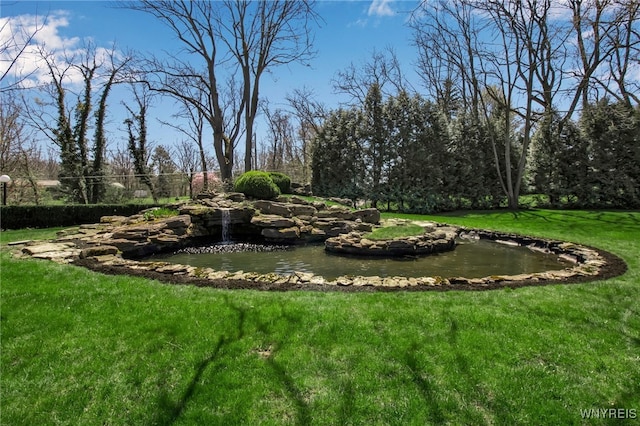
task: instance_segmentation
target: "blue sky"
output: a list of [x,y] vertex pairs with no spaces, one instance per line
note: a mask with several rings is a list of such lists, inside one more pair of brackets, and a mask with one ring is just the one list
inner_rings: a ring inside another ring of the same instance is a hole
[[[337,72],[346,68],[352,63],[356,65],[369,60],[374,49],[380,51],[391,46],[397,54],[406,75],[417,85],[417,78],[414,73],[415,49],[411,44],[411,31],[405,24],[410,12],[418,5],[417,1],[370,0],[366,1],[318,1],[316,9],[324,21],[315,30],[315,49],[319,52],[309,67],[291,65],[274,69],[272,74],[264,76],[262,82],[262,96],[267,99],[273,107],[284,107],[284,98],[286,94],[304,86],[313,90],[318,99],[330,107],[337,107],[345,98],[333,93],[331,81]],[[152,54],[161,54],[163,50],[174,50],[180,47],[171,32],[154,18],[143,13],[113,7],[113,2],[91,1],[4,1],[0,2],[0,14],[3,19],[15,18],[24,15],[48,16],[49,24],[40,39],[51,46],[77,48],[82,39],[90,38],[98,47],[109,48],[115,41],[120,50],[130,49]],[[157,143],[170,145],[177,136],[169,129],[153,122],[150,133]],[[154,109],[156,117],[165,120],[170,117],[172,108],[171,102],[165,102]],[[124,144],[123,135],[111,139],[111,144]],[[113,128],[121,127],[121,120],[112,116]],[[119,102],[117,93],[111,99],[112,111]],[[263,124],[258,130],[258,140],[265,137]]]

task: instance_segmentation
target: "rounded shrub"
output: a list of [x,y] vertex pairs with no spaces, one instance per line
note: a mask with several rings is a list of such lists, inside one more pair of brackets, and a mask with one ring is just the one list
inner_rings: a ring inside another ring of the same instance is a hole
[[282,194],[287,194],[291,193],[291,178],[287,175],[283,173],[279,172],[267,172],[273,181],[278,187]]
[[263,199],[273,199],[280,195],[280,190],[274,182],[267,172],[253,170],[246,172],[236,179],[234,186],[234,190],[245,194],[246,196]]

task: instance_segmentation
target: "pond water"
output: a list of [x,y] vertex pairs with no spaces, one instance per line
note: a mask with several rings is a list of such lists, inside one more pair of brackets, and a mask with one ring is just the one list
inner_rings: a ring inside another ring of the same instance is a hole
[[212,268],[218,270],[269,273],[273,272],[284,275],[290,274],[295,271],[312,273],[331,280],[343,275],[378,276],[382,277],[393,276],[415,277],[432,276],[478,278],[493,275],[512,275],[562,269],[568,266],[567,262],[560,260],[557,255],[543,253],[524,247],[516,247],[481,239],[474,241],[459,241],[454,251],[415,258],[396,258],[392,259],[335,255],[324,251],[324,245],[313,245],[290,247],[279,247],[266,251],[259,251],[261,246],[243,251],[234,250],[233,245],[221,246],[212,246],[211,252],[199,253],[182,253],[155,255],[153,260],[161,260],[173,263]]

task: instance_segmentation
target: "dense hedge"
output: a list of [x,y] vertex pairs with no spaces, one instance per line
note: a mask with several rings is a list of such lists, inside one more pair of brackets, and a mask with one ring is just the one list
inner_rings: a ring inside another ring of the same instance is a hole
[[131,204],[127,205],[56,205],[34,206],[4,206],[0,207],[0,229],[43,228],[65,226],[73,226],[82,224],[95,223],[99,222],[102,216],[116,215],[129,216],[135,214],[147,208],[155,207],[155,205],[140,205]]
[[272,199],[278,197],[281,192],[279,188],[267,172],[254,170],[243,173],[235,182],[234,187],[235,191],[244,193],[247,196],[262,199]]

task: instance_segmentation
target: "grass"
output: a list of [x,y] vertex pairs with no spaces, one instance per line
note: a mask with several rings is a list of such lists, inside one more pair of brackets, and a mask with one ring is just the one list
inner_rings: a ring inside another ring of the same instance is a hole
[[414,236],[424,234],[425,231],[423,227],[415,224],[404,224],[400,225],[387,226],[378,228],[367,234],[363,237],[373,240],[386,240],[390,239]]
[[0,230],[0,244],[5,244],[9,242],[32,240],[52,239],[56,237],[57,232],[64,229],[68,229],[68,227],[55,227],[57,228],[37,229],[28,228],[16,230]]
[[[1,253],[1,424],[176,424],[180,425],[223,424],[620,424],[610,419],[582,419],[580,410],[618,408],[640,411],[640,212],[534,211],[519,212],[462,213],[438,216],[409,216],[417,220],[431,220],[564,239],[603,248],[624,257],[630,270],[623,276],[603,282],[478,292],[410,293],[345,293],[230,291],[170,285],[140,278],[100,275],[84,269],[41,261],[13,259],[5,249]],[[3,233],[3,243],[14,236]]]
[[146,211],[144,214],[144,220],[148,221],[152,221],[156,219],[172,217],[176,216],[180,213],[177,210],[164,207],[159,207]]

